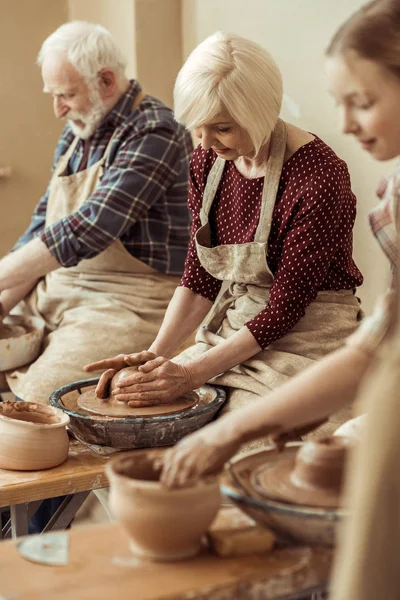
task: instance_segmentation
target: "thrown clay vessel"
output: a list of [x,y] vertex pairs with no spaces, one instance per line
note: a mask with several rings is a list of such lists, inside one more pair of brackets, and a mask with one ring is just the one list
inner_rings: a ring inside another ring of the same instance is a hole
[[137,371],[137,367],[133,366],[124,368],[117,372],[111,380],[110,385],[110,389],[105,398],[100,398],[96,395],[95,390],[91,390],[82,394],[78,399],[78,406],[88,412],[113,417],[117,417],[136,416],[140,417],[149,416],[157,416],[175,413],[190,409],[198,403],[198,396],[196,392],[190,392],[172,402],[164,404],[157,404],[140,407],[130,407],[126,402],[116,400],[112,394],[119,386],[120,381],[133,373]]
[[340,504],[345,463],[349,449],[353,443],[351,439],[340,436],[332,436],[323,439],[306,442],[299,449],[294,458],[284,459],[270,465],[263,465],[255,470],[251,477],[251,482],[257,492],[268,498],[308,506],[337,508]]
[[106,472],[110,482],[110,505],[111,511],[127,532],[130,539],[130,548],[134,554],[156,561],[177,561],[193,556],[200,550],[202,537],[218,512],[221,500],[218,477],[212,476],[187,487],[175,489],[166,489],[159,481],[161,467],[157,467],[154,461],[162,455],[162,450],[136,451],[130,455],[117,457],[106,464]]
[[1,402],[0,407],[0,468],[14,470],[40,470],[54,467],[65,461],[68,455],[69,441],[66,426],[69,422],[69,416],[58,409],[48,406],[27,402]]
[[39,355],[44,332],[45,325],[42,319],[35,317],[31,317],[25,318],[21,316],[14,315],[10,315],[4,318],[0,332],[0,371],[7,371],[28,364],[36,359]]

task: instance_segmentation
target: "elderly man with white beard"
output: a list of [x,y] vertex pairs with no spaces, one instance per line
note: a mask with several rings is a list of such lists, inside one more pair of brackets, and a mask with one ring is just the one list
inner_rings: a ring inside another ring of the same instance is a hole
[[13,309],[26,317],[39,316],[46,323],[45,338],[40,357],[29,366],[5,373],[8,386],[19,399],[46,403],[51,393],[60,386],[82,378],[82,365],[101,359],[105,353],[132,352],[132,343],[138,352],[150,345],[159,330],[165,311],[183,270],[189,237],[190,220],[187,208],[188,167],[192,146],[190,135],[174,119],[172,111],[154,97],[146,95],[137,81],[127,79],[125,74],[126,62],[110,32],[98,25],[77,21],[63,24],[45,40],[38,56],[45,92],[52,97],[55,117],[68,121],[56,147],[52,176],[47,190],[36,207],[30,225],[9,254],[0,260],[0,314],[7,315]]

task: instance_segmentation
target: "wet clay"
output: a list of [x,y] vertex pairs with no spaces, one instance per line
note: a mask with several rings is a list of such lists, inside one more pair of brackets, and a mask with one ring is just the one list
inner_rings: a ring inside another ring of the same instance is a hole
[[216,516],[221,501],[218,477],[212,475],[205,480],[197,481],[194,485],[172,490],[163,487],[159,481],[161,468],[160,463],[163,454],[162,450],[137,451],[129,456],[117,457],[106,464],[106,472],[110,482],[110,509],[127,532],[130,540],[130,547],[133,553],[144,558],[157,561],[172,561],[181,560],[197,554],[201,546],[201,538]]
[[347,455],[353,441],[348,438],[337,436],[333,436],[319,440],[310,441],[301,446],[294,458],[280,461],[270,465],[263,465],[255,470],[250,478],[251,484],[258,493],[270,499],[283,501],[305,506],[338,508],[340,504],[343,478]]
[[27,332],[25,328],[21,326],[11,326],[3,324],[0,324],[0,339],[16,338],[26,334]]
[[136,407],[131,407],[125,402],[117,401],[111,393],[118,387],[120,381],[137,370],[137,367],[128,367],[117,372],[112,379],[110,385],[110,394],[106,399],[98,398],[94,389],[84,393],[78,398],[77,403],[80,408],[91,413],[113,417],[138,417],[157,416],[176,413],[188,410],[197,405],[198,401],[198,396],[196,392],[191,392],[172,402],[167,404],[156,404],[152,406]]
[[23,402],[2,402],[0,406],[0,468],[12,470],[40,470],[54,467],[65,461],[68,455],[69,441],[66,426],[69,422],[69,417],[61,411],[55,408],[35,403]]

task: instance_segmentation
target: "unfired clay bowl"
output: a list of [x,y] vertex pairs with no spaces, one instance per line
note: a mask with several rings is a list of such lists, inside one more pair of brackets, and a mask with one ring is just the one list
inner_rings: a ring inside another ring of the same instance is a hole
[[25,328],[25,333],[16,337],[8,337],[0,340],[0,371],[7,371],[28,364],[33,361],[39,356],[41,344],[43,337],[45,324],[40,318],[34,317],[30,317],[26,319],[15,315],[9,315],[4,320],[4,324],[10,327],[20,328],[21,326]]
[[60,410],[49,406],[27,402],[1,402],[0,407],[0,468],[5,469],[23,471],[48,469],[57,466],[67,459],[69,447],[69,441],[66,426],[69,422],[69,417]]
[[185,559],[196,555],[200,549],[202,537],[214,519],[218,511],[221,499],[218,478],[214,476],[189,487],[169,490],[160,484],[159,477],[161,469],[155,466],[154,461],[162,455],[162,450],[135,451],[132,455],[116,457],[106,465],[106,472],[110,482],[110,505],[111,511],[127,532],[130,539],[130,548],[134,554],[156,561],[175,561]]

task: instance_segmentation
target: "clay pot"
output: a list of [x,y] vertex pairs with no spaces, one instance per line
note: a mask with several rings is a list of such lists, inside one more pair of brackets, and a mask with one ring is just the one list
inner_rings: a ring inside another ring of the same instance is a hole
[[162,486],[159,481],[160,469],[154,465],[154,460],[159,457],[163,451],[136,451],[133,455],[116,457],[106,465],[106,472],[110,482],[110,510],[128,533],[130,540],[130,548],[136,555],[156,561],[175,561],[194,556],[200,550],[201,538],[217,514],[221,499],[218,478],[214,476],[188,487],[170,490]]
[[39,356],[44,330],[45,324],[42,319],[35,317],[24,318],[16,315],[9,315],[4,320],[4,324],[10,332],[10,337],[0,337],[0,371],[7,371],[31,363]]
[[329,507],[334,508],[340,506],[343,478],[348,452],[353,442],[350,438],[339,436],[332,436],[323,439],[308,441],[301,445],[295,457],[287,458],[283,455],[281,460],[270,464],[268,463],[257,468],[251,476],[251,483],[257,492],[268,498],[309,506]]
[[296,456],[294,469],[290,477],[292,482],[300,487],[326,490],[330,490],[339,495],[341,490],[345,463],[349,444],[346,438],[333,436],[319,440],[307,442],[301,447]]
[[69,416],[58,409],[48,406],[27,402],[1,402],[0,407],[0,468],[14,470],[41,470],[57,466],[67,459],[69,447],[69,441],[66,426],[69,422]]

